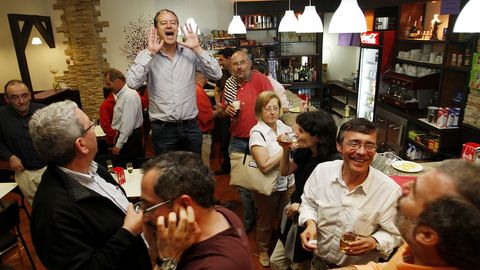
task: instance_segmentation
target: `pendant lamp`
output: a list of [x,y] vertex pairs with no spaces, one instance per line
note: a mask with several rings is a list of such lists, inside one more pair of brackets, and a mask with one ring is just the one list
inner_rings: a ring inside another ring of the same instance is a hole
[[299,17],[297,30],[295,31],[298,33],[318,33],[323,32],[323,24],[320,17],[316,11],[316,10],[315,6],[311,6],[311,0],[309,2],[309,6],[305,6],[304,11],[301,17]]
[[235,2],[235,14],[232,19],[232,20],[229,25],[228,30],[228,34],[246,34],[246,28],[240,17],[241,16],[236,15],[237,13],[237,2]]
[[480,0],[470,0],[463,8],[458,16],[454,27],[453,32],[458,32],[479,33],[480,31],[480,17],[478,12],[480,9]]
[[331,33],[359,33],[367,31],[367,27],[365,18],[364,14],[358,5],[357,0],[342,0],[338,8],[335,12],[330,22],[328,32]]
[[285,11],[285,15],[284,16],[280,22],[278,32],[296,32],[298,24],[298,22],[297,18],[296,18],[293,10],[291,10],[290,5],[290,0],[289,1],[289,9]]

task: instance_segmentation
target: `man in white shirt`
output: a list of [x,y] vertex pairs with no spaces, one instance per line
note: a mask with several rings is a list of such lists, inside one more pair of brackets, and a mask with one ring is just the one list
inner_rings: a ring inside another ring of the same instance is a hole
[[[398,230],[393,222],[396,214],[396,201],[401,194],[401,189],[391,178],[370,166],[375,154],[377,133],[375,125],[362,117],[345,122],[340,128],[337,138],[337,148],[343,159],[319,164],[311,174],[305,185],[300,208],[299,225],[307,227],[301,235],[302,247],[315,253],[312,263],[312,269],[327,269],[354,264],[360,264],[388,257],[394,248],[399,244],[401,239]],[[344,247],[340,249],[340,240],[343,234],[350,231],[356,234],[354,241],[349,243]]]
[[118,156],[117,161],[123,166],[128,162],[134,162],[136,159],[144,156],[144,151],[142,141],[142,132],[141,128],[143,124],[143,115],[141,101],[140,97],[136,91],[129,88],[126,84],[124,74],[117,69],[111,68],[104,75],[104,77],[106,88],[110,89],[116,98],[116,102],[114,108],[112,124],[112,128],[118,132],[116,141],[111,153]]

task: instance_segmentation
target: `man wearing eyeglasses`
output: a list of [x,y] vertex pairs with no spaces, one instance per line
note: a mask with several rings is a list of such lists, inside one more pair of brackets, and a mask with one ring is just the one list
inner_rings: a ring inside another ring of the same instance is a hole
[[[344,123],[340,128],[337,138],[337,148],[343,159],[319,164],[309,177],[305,185],[300,208],[299,225],[307,228],[301,235],[302,246],[307,250],[314,252],[314,257],[312,261],[312,269],[327,269],[354,264],[362,264],[372,261],[378,261],[380,257],[386,259],[401,240],[398,230],[395,226],[394,221],[396,213],[396,201],[401,194],[400,187],[386,175],[370,166],[375,155],[377,131],[374,123],[362,118],[357,118]],[[349,238],[343,235],[353,236]]]
[[38,111],[32,116],[29,126],[33,144],[38,153],[48,164],[34,199],[30,226],[32,241],[39,258],[45,267],[51,269],[151,269],[151,263],[145,243],[140,235],[142,231],[141,214],[136,213],[126,197],[125,192],[112,177],[107,169],[93,161],[97,151],[97,142],[95,132],[95,123],[71,101],[56,102]]
[[34,112],[44,106],[40,104],[31,102],[31,94],[26,84],[19,80],[11,80],[5,84],[4,90],[5,94],[4,96],[5,100],[8,105],[0,108],[0,158],[9,161],[9,165],[15,172],[15,179],[20,189],[30,205],[31,205],[42,175],[46,168],[46,163],[39,158],[38,154],[34,150],[30,136],[28,132],[28,122]]
[[253,268],[248,238],[240,220],[233,212],[221,206],[214,206],[215,179],[209,170],[198,155],[190,152],[177,151],[161,155],[147,163],[144,168],[144,174],[141,186],[141,201],[135,205],[136,211],[143,213],[143,222],[145,237],[149,244],[151,256],[157,261],[156,269],[171,270],[177,269],[181,270],[209,269],[248,270]]
[[172,10],[162,9],[154,16],[154,27],[149,30],[147,48],[138,54],[127,74],[127,83],[130,88],[137,89],[147,81],[149,101],[149,114],[151,122],[153,144],[156,155],[173,150],[184,150],[201,154],[202,138],[202,133],[198,127],[196,118],[198,113],[196,104],[195,73],[196,69],[201,70],[208,79],[217,80],[221,78],[222,72],[217,60],[208,52],[202,49],[197,34],[197,30],[190,24],[184,26],[182,30],[185,42],[177,42],[179,23],[177,16]]

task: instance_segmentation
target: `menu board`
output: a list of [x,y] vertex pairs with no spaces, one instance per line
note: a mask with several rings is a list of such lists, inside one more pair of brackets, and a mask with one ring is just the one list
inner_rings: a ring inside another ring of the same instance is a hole
[[469,83],[470,91],[465,109],[465,111],[463,123],[468,124],[475,127],[480,129],[480,53],[476,52],[473,56]]

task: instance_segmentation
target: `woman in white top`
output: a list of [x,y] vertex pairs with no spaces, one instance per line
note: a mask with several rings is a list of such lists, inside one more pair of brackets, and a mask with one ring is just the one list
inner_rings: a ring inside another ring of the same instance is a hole
[[[257,97],[255,107],[255,112],[258,122],[251,130],[249,144],[250,152],[255,160],[260,170],[265,173],[278,169],[282,155],[283,149],[277,142],[278,135],[290,132],[293,130],[278,119],[281,114],[281,104],[279,99],[273,91],[264,91]],[[259,261],[261,265],[266,267],[270,264],[268,252],[271,240],[272,230],[276,225],[272,224],[274,220],[278,221],[284,208],[289,201],[289,198],[294,189],[294,179],[293,174],[286,176],[279,175],[271,195],[269,196],[253,192],[253,198],[257,211],[257,246],[259,253]]]

